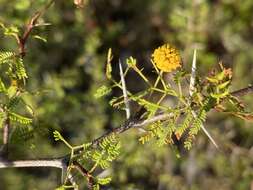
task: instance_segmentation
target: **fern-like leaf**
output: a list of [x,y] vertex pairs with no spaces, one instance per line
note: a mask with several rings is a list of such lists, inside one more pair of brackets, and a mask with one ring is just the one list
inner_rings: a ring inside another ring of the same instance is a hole
[[150,141],[155,137],[156,137],[160,136],[157,134],[160,133],[160,135],[163,131],[162,126],[160,122],[156,122],[158,123],[155,123],[151,125],[150,125],[149,129],[144,135],[139,138],[139,142],[140,140],[141,144],[144,144]]
[[15,54],[14,52],[0,52],[0,65],[6,63],[10,62],[10,61],[14,59],[12,58],[16,55]]
[[109,167],[111,162],[117,158],[120,152],[120,144],[118,139],[113,133],[112,135],[105,137],[99,144],[99,149],[94,151],[91,156],[92,160],[103,169],[105,169]]
[[17,78],[21,80],[26,80],[24,79],[28,78],[23,62],[23,59],[22,58],[18,58],[17,60],[16,58],[16,65],[15,63],[16,69],[16,74]]
[[189,133],[187,138],[186,139],[184,143],[184,147],[188,150],[191,149],[193,140],[198,133],[200,131],[201,127],[205,121],[206,119],[206,111],[203,107],[196,118],[195,117],[192,125],[190,129],[189,128]]
[[13,112],[9,112],[8,115],[9,119],[12,121],[14,121],[24,125],[27,125],[32,123],[32,119],[27,117],[25,117]]
[[183,133],[187,130],[193,119],[193,116],[190,109],[186,114],[187,114],[182,124],[176,129],[175,134],[178,140],[180,139]]
[[94,95],[95,99],[96,97],[97,99],[107,95],[111,92],[111,88],[106,87],[108,86],[102,85],[104,86],[99,87]]

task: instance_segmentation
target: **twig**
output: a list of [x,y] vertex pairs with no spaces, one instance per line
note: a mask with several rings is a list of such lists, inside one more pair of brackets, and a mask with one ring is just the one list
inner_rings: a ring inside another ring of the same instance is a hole
[[127,90],[125,80],[123,71],[122,66],[120,59],[119,60],[119,64],[120,74],[122,86],[122,88],[124,100],[125,105],[126,117],[128,120],[130,117],[130,109],[129,100],[127,94]]
[[231,94],[232,96],[239,97],[246,95],[250,93],[253,93],[253,85],[251,85],[247,87],[233,92]]
[[77,169],[81,174],[81,176],[82,174],[85,178],[86,176],[88,189],[92,190],[93,189],[94,181],[92,174],[91,176],[90,174],[79,162],[75,161],[73,161],[73,167]]
[[68,177],[69,181],[73,187],[74,190],[78,190],[78,186],[75,180],[74,181],[74,177],[71,172],[69,173],[67,179]]
[[58,168],[62,169],[63,168],[67,165],[67,161],[66,161],[65,157],[63,158],[59,158],[45,159],[27,160],[22,160],[14,161],[2,159],[0,159],[0,168],[12,168],[29,167],[49,167]]
[[22,36],[16,36],[16,39],[19,46],[19,52],[22,58],[23,57],[24,57],[26,53],[25,50],[25,46],[28,39],[30,35],[30,34],[35,26],[37,26],[37,22],[40,17],[45,13],[47,9],[49,9],[52,4],[53,4],[55,0],[50,0],[43,8],[34,14],[26,26],[25,25],[25,30]]

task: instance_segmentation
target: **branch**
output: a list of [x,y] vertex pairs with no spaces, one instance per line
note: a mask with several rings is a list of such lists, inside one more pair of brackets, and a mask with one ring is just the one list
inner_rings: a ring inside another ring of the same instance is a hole
[[85,177],[86,177],[87,181],[87,185],[88,189],[92,190],[93,189],[94,181],[92,174],[91,176],[90,174],[79,162],[75,161],[73,161],[73,167],[77,169],[81,174],[82,175]]
[[65,158],[53,158],[51,159],[44,159],[26,160],[21,160],[13,161],[2,159],[0,159],[0,168],[12,168],[29,167],[49,167],[58,168],[62,169],[66,167],[68,162],[67,161]]
[[24,57],[26,53],[25,50],[25,46],[28,39],[33,29],[36,25],[38,20],[50,7],[54,2],[56,0],[50,0],[43,8],[35,13],[30,20],[26,26],[25,25],[25,30],[22,36],[16,36],[17,41],[19,48],[19,52],[22,58],[23,57]]
[[251,85],[245,88],[241,89],[240,89],[231,93],[232,96],[239,97],[244,96],[250,93],[253,93],[253,86]]
[[[46,159],[30,160],[23,160],[11,161],[3,159],[0,159],[0,168],[8,168],[13,167],[11,168],[22,167],[51,167],[64,169],[68,166],[69,158],[69,154],[66,155],[60,158],[50,158]],[[137,118],[138,119],[132,120],[131,118],[125,122],[120,126],[112,130],[107,132],[96,139],[92,141],[92,146],[95,147],[106,137],[112,134],[113,133],[120,134],[133,128],[143,127],[149,124],[159,121],[163,121],[173,117],[173,113],[161,113],[149,119],[145,120],[141,120]],[[234,96],[243,96],[253,92],[253,86],[251,86],[230,93]],[[82,165],[74,163],[74,166],[80,171],[82,171],[82,174],[85,174],[83,167],[78,167]],[[77,152],[81,152],[84,148],[80,148]]]
[[[96,139],[92,141],[92,146],[96,147],[104,138],[112,134],[113,133],[120,134],[132,128],[134,128],[143,127],[147,125],[155,122],[160,121],[166,120],[174,116],[172,113],[162,113],[146,120],[139,120],[138,118],[134,120],[131,118],[126,121],[119,127],[115,128],[110,131],[107,132],[101,136]],[[250,93],[253,93],[253,86],[251,86],[235,91],[230,94],[237,97],[240,96],[244,96]],[[80,149],[77,151],[81,151]],[[183,112],[182,114],[184,114]]]
[[[143,120],[137,120],[139,119],[134,120],[131,118],[126,121],[125,122],[124,124],[119,127],[112,129],[114,130],[109,131],[96,139],[92,141],[92,146],[95,147],[106,137],[114,133],[115,134],[120,134],[132,128],[137,128],[146,126],[146,125],[154,123],[154,122],[166,120],[174,116],[174,114],[170,113],[163,113],[158,115],[157,115],[149,119]],[[79,150],[80,152],[80,149]]]

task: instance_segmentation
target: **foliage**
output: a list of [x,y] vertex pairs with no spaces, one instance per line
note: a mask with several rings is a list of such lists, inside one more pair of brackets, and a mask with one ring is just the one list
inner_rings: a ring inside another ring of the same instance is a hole
[[[86,8],[72,10],[73,2],[64,1],[55,3],[54,7],[48,10],[45,17],[38,21],[41,25],[46,21],[52,22],[52,27],[36,27],[33,35],[43,39],[40,35],[46,36],[47,44],[29,39],[27,46],[27,55],[24,59],[16,50],[15,38],[25,30],[22,26],[36,9],[45,4],[45,0],[37,1],[10,2],[2,0],[1,5],[0,19],[5,21],[1,25],[4,36],[1,36],[1,73],[0,84],[1,102],[0,123],[2,127],[10,118],[13,132],[11,136],[11,158],[45,157],[58,157],[67,152],[66,148],[51,140],[52,131],[59,130],[54,135],[66,144],[72,154],[72,161],[79,160],[88,171],[98,162],[92,175],[95,181],[94,189],[110,181],[110,189],[158,189],[204,189],[208,187],[215,189],[248,189],[252,178],[252,162],[248,157],[252,141],[252,129],[247,121],[252,120],[252,114],[249,110],[252,106],[251,99],[244,105],[241,99],[232,96],[230,92],[251,83],[252,59],[250,53],[252,49],[250,34],[252,1],[248,0],[243,3],[232,1],[209,2],[205,1],[194,3],[183,1],[116,1],[94,1],[88,4],[84,1],[75,1],[76,5]],[[112,147],[108,146],[104,149],[99,145],[93,149],[91,141],[100,134],[117,126],[124,120],[121,111],[125,106],[121,95],[122,85],[118,78],[117,62],[119,57],[123,61],[129,54],[133,55],[126,60],[125,73],[129,102],[145,108],[146,112],[140,116],[141,120],[147,120],[160,113],[172,113],[176,116],[164,121],[159,121],[120,138],[121,150],[120,155],[107,153],[118,146],[119,140],[110,139]],[[54,173],[48,170],[44,173],[40,171],[33,176],[47,175],[48,179],[30,177],[30,171],[6,172],[0,174],[0,180],[4,189],[54,189],[57,183]],[[160,73],[154,65],[150,64],[150,49],[168,41],[179,49],[184,64],[182,69],[168,75]],[[196,79],[196,90],[192,97],[188,93],[189,70],[193,47],[198,49],[199,72]],[[201,135],[201,125],[208,126],[208,130],[225,150],[226,154],[215,151],[206,138]],[[109,176],[101,179],[97,175],[103,166],[108,166]],[[218,68],[214,73],[207,74],[211,67],[217,67],[217,59],[222,59],[225,66]],[[33,138],[36,148],[27,150],[22,144]],[[228,71],[225,67],[233,67],[233,85]],[[175,152],[181,152],[181,159],[175,158]],[[118,158],[114,162],[108,161],[108,157]],[[213,117],[213,108],[220,113]],[[136,138],[145,145],[139,147]],[[89,142],[79,146],[72,146],[81,142]],[[191,150],[185,153],[181,146]],[[232,119],[231,115],[245,120]],[[80,147],[84,150],[79,155],[78,151]],[[108,54],[106,62],[106,52],[112,47]],[[74,188],[66,185],[61,188]],[[109,100],[112,107],[106,105]],[[187,174],[193,171],[190,178]],[[84,185],[81,179],[80,188]],[[119,107],[119,111],[112,110]],[[13,181],[18,181],[16,186]]]

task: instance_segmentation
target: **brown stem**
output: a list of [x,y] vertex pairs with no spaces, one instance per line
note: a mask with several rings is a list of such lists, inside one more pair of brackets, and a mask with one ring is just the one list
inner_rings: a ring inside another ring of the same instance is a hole
[[84,178],[85,176],[88,182],[87,183],[88,189],[92,190],[93,189],[94,181],[93,177],[80,163],[76,161],[73,161],[73,165],[75,169],[76,168],[81,174],[82,176],[83,174]]
[[49,9],[52,4],[53,4],[55,0],[50,0],[43,8],[34,14],[28,23],[25,27],[25,30],[22,36],[18,36],[16,37],[19,48],[19,52],[22,58],[23,57],[24,57],[26,53],[25,50],[25,46],[28,39],[31,33],[39,18],[45,13],[47,9]]
[[251,86],[241,89],[238,90],[231,93],[231,95],[238,97],[240,97],[246,95],[250,93],[253,93],[253,86]]

